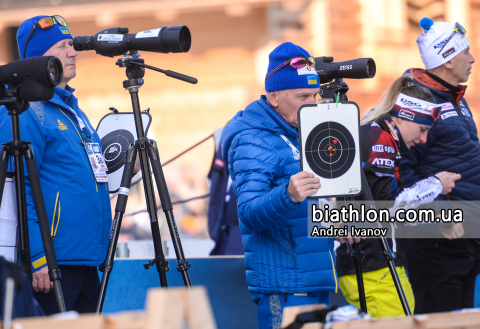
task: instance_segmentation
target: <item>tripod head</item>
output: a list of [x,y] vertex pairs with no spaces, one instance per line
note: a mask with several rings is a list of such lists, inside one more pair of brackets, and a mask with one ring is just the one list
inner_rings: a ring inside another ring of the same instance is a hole
[[[129,80],[137,80],[138,85],[143,85],[143,78],[146,68],[162,73],[170,77],[187,82],[193,84],[195,84],[199,81],[195,78],[185,75],[169,70],[164,70],[148,65],[144,64],[144,59],[140,58],[140,56],[136,50],[132,50],[121,58],[117,60],[116,64],[120,67],[126,67],[126,75]],[[126,83],[124,80],[124,86],[126,89],[131,88],[130,83]]]
[[335,80],[334,81],[320,86],[320,91],[321,89],[320,95],[322,99],[329,98],[333,99],[335,102],[344,101],[348,101],[346,94],[349,89],[348,85],[344,82],[342,78],[335,78]]
[[19,94],[18,96],[19,90],[19,86],[12,84],[8,84],[6,89],[2,84],[3,89],[2,91],[4,95],[4,99],[0,101],[0,105],[5,105],[10,115],[19,115],[26,111],[30,107],[29,102],[20,99]]

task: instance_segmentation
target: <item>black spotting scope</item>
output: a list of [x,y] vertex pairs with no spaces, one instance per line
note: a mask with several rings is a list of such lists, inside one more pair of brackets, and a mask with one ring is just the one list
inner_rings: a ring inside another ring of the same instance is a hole
[[319,77],[321,84],[330,82],[334,79],[338,78],[361,79],[374,77],[376,73],[376,68],[375,61],[371,58],[364,58],[356,59],[340,62],[333,62],[333,57],[328,57],[324,56],[315,58],[315,69]]
[[191,44],[191,35],[187,26],[176,26],[172,27],[164,27],[145,31],[137,33],[128,34],[129,28],[112,28],[104,30],[92,36],[79,36],[74,38],[73,44],[75,51],[95,50],[97,54],[109,57],[112,57],[126,54],[129,50],[138,51],[147,51],[161,53],[170,53],[189,52]]
[[21,100],[28,101],[43,101],[51,99],[54,95],[54,87],[61,83],[63,76],[63,67],[61,62],[57,57],[51,56],[41,56],[20,60],[14,61],[5,65],[0,66],[0,100],[5,97],[5,85],[18,85],[18,96]]

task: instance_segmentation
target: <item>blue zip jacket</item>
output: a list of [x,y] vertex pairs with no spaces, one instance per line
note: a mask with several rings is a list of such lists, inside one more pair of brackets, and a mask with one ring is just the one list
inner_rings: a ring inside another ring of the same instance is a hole
[[291,176],[300,171],[300,161],[294,159],[294,151],[280,136],[281,132],[299,150],[298,131],[286,122],[266,101],[265,96],[252,103],[244,111],[240,111],[227,125],[222,134],[221,144],[223,149],[223,158],[228,159],[229,167],[237,200],[239,219],[245,253],[246,274],[249,291],[269,294],[278,292],[291,293],[337,290],[337,279],[335,271],[335,257],[333,249],[333,238],[308,238],[307,201],[294,203],[286,190]]
[[411,148],[409,152],[402,153],[402,173],[406,184],[411,185],[422,179],[443,171],[447,171],[461,174],[461,179],[455,182],[455,188],[448,194],[452,200],[480,200],[480,145],[476,126],[467,103],[463,96],[465,88],[460,89],[456,96],[447,88],[426,74],[426,70],[418,69],[412,69],[408,71],[413,75],[415,84],[428,89],[432,92],[436,103],[443,103],[448,102],[452,105],[442,109],[441,116],[429,131],[427,143],[417,145]]
[[[443,171],[447,171],[461,174],[461,179],[455,182],[455,186],[447,196],[448,200],[464,200],[475,201],[480,200],[480,144],[475,123],[467,102],[463,97],[466,87],[461,85],[455,93],[441,82],[434,79],[422,69],[411,69],[407,72],[412,74],[416,85],[429,89],[432,93],[436,103],[449,103],[443,106],[440,117],[428,132],[427,143],[414,146],[407,152],[402,152],[402,160],[401,169],[406,185],[411,185],[422,179]],[[467,209],[464,203],[462,207],[464,218],[464,224],[465,237],[480,238],[480,221],[478,221],[478,214],[479,210],[477,204],[471,203]]]
[[[68,86],[64,89],[56,87],[54,98],[45,102],[31,102],[28,110],[20,115],[20,132],[22,140],[31,142],[40,178],[43,195],[57,259],[59,265],[77,265],[98,266],[105,259],[109,241],[109,235],[112,219],[108,187],[107,183],[97,183],[92,170],[82,141],[88,141],[90,136],[93,141],[100,144],[100,139],[84,113],[79,108],[77,98],[72,94],[74,90]],[[32,271],[37,271],[46,265],[46,260],[29,182],[28,175],[25,169],[26,180],[27,208],[32,267]],[[2,106],[0,122],[0,143],[12,141],[11,120],[6,109]],[[87,127],[82,132],[73,111],[81,118]],[[13,157],[9,166],[12,168]]]

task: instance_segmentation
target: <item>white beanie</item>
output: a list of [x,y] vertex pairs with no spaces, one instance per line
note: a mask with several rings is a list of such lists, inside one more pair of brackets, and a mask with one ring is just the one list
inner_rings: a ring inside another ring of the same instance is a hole
[[[416,41],[419,48],[421,58],[427,70],[438,67],[451,60],[458,55],[470,45],[465,35],[457,31],[448,42],[446,42],[455,29],[455,24],[444,22],[435,22],[429,18],[425,17],[420,22],[420,26],[425,30],[421,35],[417,37]],[[444,46],[440,54],[437,52]]]

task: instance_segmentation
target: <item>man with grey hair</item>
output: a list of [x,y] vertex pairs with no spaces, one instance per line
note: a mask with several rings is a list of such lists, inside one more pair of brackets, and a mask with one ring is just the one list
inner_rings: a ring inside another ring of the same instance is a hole
[[[440,117],[429,131],[427,143],[417,145],[402,155],[402,173],[408,186],[424,178],[446,170],[460,174],[461,178],[446,198],[452,202],[466,200],[480,200],[480,145],[474,120],[464,96],[466,86],[460,84],[468,81],[474,59],[470,51],[465,29],[458,23],[435,22],[425,17],[420,22],[423,32],[416,40],[425,69],[410,69],[415,84],[426,88],[432,92],[436,103],[444,103]],[[415,313],[445,312],[457,309],[473,307],[476,276],[480,273],[480,244],[474,238],[478,237],[478,222],[467,218],[466,222],[453,224],[450,228],[442,229],[442,235],[432,233],[428,239],[411,239],[408,243],[407,261],[409,276],[415,298]]]

